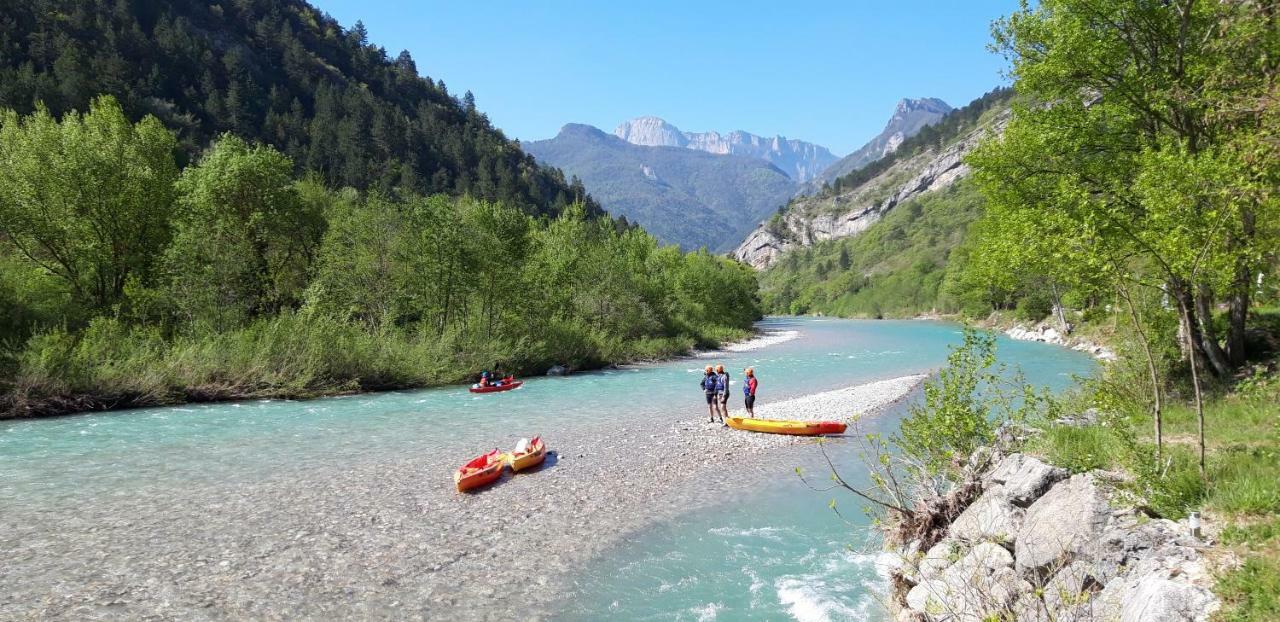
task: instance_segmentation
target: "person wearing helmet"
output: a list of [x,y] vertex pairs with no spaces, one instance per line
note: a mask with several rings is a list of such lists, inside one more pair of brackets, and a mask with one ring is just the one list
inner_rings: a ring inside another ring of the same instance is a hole
[[709,419],[714,424],[717,411],[716,398],[717,400],[717,381],[718,377],[713,370],[712,365],[707,365],[704,371],[704,375],[699,385],[703,389],[709,411]]
[[492,385],[490,378],[490,372],[486,371],[482,371],[479,384],[480,387],[488,387]]

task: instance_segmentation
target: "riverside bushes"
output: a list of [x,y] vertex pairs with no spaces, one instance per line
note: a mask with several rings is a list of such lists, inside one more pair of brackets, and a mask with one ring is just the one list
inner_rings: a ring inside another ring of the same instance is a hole
[[[29,164],[6,168],[0,188],[0,323],[0,417],[130,405],[261,396],[298,396],[458,382],[487,367],[527,373],[558,364],[582,367],[667,356],[745,334],[759,314],[754,277],[745,267],[703,251],[688,253],[659,245],[647,232],[593,215],[586,205],[571,205],[555,218],[531,215],[514,206],[459,197],[331,191],[310,177],[295,178],[291,161],[274,150],[226,134],[196,163],[176,174],[172,137],[150,118],[132,127],[111,99],[100,99],[89,113],[57,122],[42,111],[29,118],[2,117],[0,152]],[[78,142],[60,139],[67,123],[95,136],[98,150],[116,154],[113,166],[100,165]],[[34,163],[40,161],[89,162],[66,182]],[[171,173],[125,175],[134,190],[119,196],[120,171],[149,168]],[[125,200],[132,212],[114,212]]]

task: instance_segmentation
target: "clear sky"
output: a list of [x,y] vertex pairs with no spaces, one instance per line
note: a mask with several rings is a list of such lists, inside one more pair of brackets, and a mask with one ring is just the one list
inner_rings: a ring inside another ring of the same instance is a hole
[[565,122],[589,123],[610,132],[621,121],[641,115],[659,115],[685,131],[742,130],[768,136],[779,134],[823,144],[839,155],[847,154],[878,133],[901,97],[939,97],[958,107],[1005,81],[1003,59],[987,51],[991,21],[1016,9],[1018,0],[850,0],[826,2],[742,2],[600,0],[596,2],[479,0],[311,0],[347,27],[362,19],[374,44],[384,46],[392,58],[403,48],[411,52],[421,73],[445,81],[452,94],[472,90],[479,108],[511,137],[527,141],[553,137]]

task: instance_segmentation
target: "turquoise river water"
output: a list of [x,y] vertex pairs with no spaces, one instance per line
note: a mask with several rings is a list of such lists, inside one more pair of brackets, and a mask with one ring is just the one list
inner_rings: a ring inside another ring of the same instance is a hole
[[[460,387],[383,393],[304,401],[264,401],[158,408],[0,423],[0,508],[23,509],[23,514],[67,512],[86,497],[126,502],[133,496],[197,486],[225,486],[360,463],[393,460],[420,452],[456,452],[460,456],[510,436],[512,428],[549,430],[608,425],[674,411],[697,413],[703,406],[696,385],[704,358],[693,358],[555,378],[531,378],[522,389],[506,394],[473,396]],[[827,508],[833,493],[813,492],[794,475],[795,466],[820,475],[824,465],[814,445],[772,452],[760,476],[726,496],[683,513],[617,545],[582,569],[558,616],[566,619],[727,620],[749,619],[858,620],[882,617],[873,593],[884,581],[857,502],[839,498],[846,522]],[[800,331],[796,339],[754,351],[717,355],[733,371],[754,365],[761,379],[760,400],[770,401],[937,369],[962,333],[956,325],[938,322],[773,318],[762,322],[763,328]],[[1000,338],[1000,360],[1020,368],[1031,382],[1060,390],[1096,366],[1088,356],[1061,348]],[[852,446],[836,444],[830,447],[838,465],[855,481],[859,476]],[[906,408],[896,407],[869,425],[891,431]]]

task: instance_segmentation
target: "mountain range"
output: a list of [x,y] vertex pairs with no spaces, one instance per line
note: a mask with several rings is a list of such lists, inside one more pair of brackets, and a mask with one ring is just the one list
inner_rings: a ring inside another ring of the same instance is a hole
[[723,134],[713,131],[699,133],[683,131],[659,117],[643,116],[621,123],[615,129],[613,134],[632,144],[646,146],[681,147],[716,154],[740,155],[762,159],[774,164],[796,182],[804,183],[816,177],[838,159],[825,147],[809,142],[777,136],[771,138],[760,136],[739,130]]
[[750,230],[798,194],[818,194],[826,183],[841,177],[848,166],[864,167],[889,153],[951,110],[950,106],[936,98],[902,99],[882,132],[861,148],[838,162],[828,149],[813,143],[777,136],[771,139],[739,130],[722,135],[716,132],[686,132],[656,116],[641,116],[619,124],[611,136],[589,125],[567,124],[555,138],[523,144],[524,149],[543,164],[559,168],[578,179],[598,202],[612,214],[640,224],[661,240],[688,248],[703,246],[717,252],[728,251],[744,239]]
[[729,250],[758,223],[787,202],[797,187],[787,174],[764,159],[731,154],[721,155],[683,147],[636,145],[588,125],[568,124],[552,139],[524,143],[524,149],[542,163],[555,166],[580,179],[589,192],[614,216],[625,216],[629,221],[638,223],[661,240],[688,248],[706,247],[718,253]]

